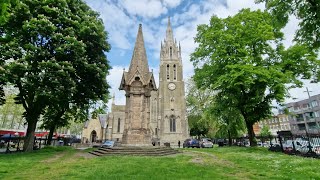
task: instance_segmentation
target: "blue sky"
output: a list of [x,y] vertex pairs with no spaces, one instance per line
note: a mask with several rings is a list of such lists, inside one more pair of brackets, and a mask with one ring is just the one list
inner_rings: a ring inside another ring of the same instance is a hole
[[[118,90],[119,85],[124,67],[127,70],[130,63],[139,24],[142,24],[145,43],[150,69],[153,69],[156,81],[158,81],[160,44],[163,40],[165,36],[165,32],[168,18],[170,15],[174,36],[177,41],[181,41],[184,76],[185,81],[193,75],[193,67],[189,60],[191,54],[197,46],[194,42],[193,38],[196,34],[196,27],[200,24],[208,24],[211,16],[216,15],[222,18],[236,14],[241,8],[261,9],[265,8],[263,4],[255,4],[253,0],[86,0],[87,4],[93,9],[98,12],[105,25],[105,29],[109,33],[109,37],[108,41],[111,45],[111,51],[107,53],[107,57],[113,67],[107,79],[112,88],[111,93],[115,93],[116,99],[116,104],[125,104],[125,98],[124,93]],[[286,39],[284,44],[288,47],[291,43],[298,22],[295,18],[291,17],[291,21],[284,30]],[[293,97],[298,98],[297,100],[301,100],[307,98],[307,93],[304,93],[305,88],[290,91]],[[319,85],[311,84],[306,84],[312,92],[311,95],[320,93]],[[293,101],[290,98],[287,102]]]

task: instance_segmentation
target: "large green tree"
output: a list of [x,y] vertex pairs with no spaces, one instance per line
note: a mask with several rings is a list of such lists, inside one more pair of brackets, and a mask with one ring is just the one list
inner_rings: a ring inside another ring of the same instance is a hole
[[24,145],[24,151],[32,151],[34,132],[40,115],[44,113],[46,109],[62,95],[67,98],[66,103],[72,103],[75,99],[79,109],[85,108],[91,102],[106,98],[108,93],[109,86],[106,81],[106,76],[110,67],[108,62],[104,53],[110,49],[107,39],[107,33],[105,32],[102,20],[98,18],[98,14],[92,10],[82,0],[20,0],[16,5],[8,7],[8,16],[6,22],[0,28],[0,60],[5,62],[4,68],[6,81],[18,88],[19,93],[16,99],[16,103],[22,104],[25,110],[24,115],[28,124],[26,139]]
[[318,49],[320,48],[320,0],[256,0],[256,2],[265,2],[267,10],[272,14],[281,26],[285,26],[288,22],[290,15],[293,15],[300,20],[299,24],[299,28],[296,34],[295,39],[300,42],[308,44],[311,47]]
[[225,98],[224,103],[226,108],[232,108],[237,113],[241,115],[245,122],[251,146],[255,146],[255,135],[252,127],[255,122],[269,117],[272,109],[271,102],[274,100],[281,103],[287,95],[288,90],[287,83],[293,86],[302,85],[298,78],[309,78],[314,75],[319,67],[318,61],[316,59],[316,55],[300,44],[286,50],[281,43],[283,35],[279,26],[275,24],[273,18],[267,12],[257,11],[251,11],[248,9],[243,9],[239,13],[232,17],[221,19],[216,16],[212,16],[209,25],[199,25],[195,41],[199,45],[191,56],[191,59],[195,66],[195,74],[194,78],[198,87],[203,87],[212,89],[217,91],[219,96]]

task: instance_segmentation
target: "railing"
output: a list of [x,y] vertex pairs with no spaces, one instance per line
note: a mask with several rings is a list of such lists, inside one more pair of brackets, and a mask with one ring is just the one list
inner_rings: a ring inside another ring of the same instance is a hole
[[287,154],[294,155],[296,155],[308,157],[320,158],[320,135],[318,134],[310,134],[306,132],[304,133],[306,134],[297,135],[293,135],[288,133],[286,134],[281,134],[281,131],[278,135],[279,143],[279,147],[278,151],[281,151]]
[[[2,137],[0,137],[0,153],[4,153],[19,152],[23,151],[23,149],[24,141],[25,137],[19,137],[11,135],[10,136]],[[52,139],[52,145],[57,146],[67,145],[71,145],[71,143],[76,143],[80,140],[75,141],[73,140],[75,139],[58,137],[59,138],[56,138]],[[47,137],[35,137],[33,143],[33,149],[36,150],[43,148],[47,143],[48,140]]]

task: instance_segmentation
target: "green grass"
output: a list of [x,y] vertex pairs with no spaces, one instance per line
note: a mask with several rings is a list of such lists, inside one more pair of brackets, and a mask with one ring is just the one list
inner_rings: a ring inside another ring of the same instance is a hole
[[87,152],[64,147],[52,147],[29,153],[17,153],[0,155],[0,179],[149,179],[250,179],[320,179],[320,159],[305,158],[285,155],[280,153],[269,152],[265,149],[255,148],[229,147],[206,149],[185,149],[182,154],[173,156],[161,157],[114,156],[94,157],[83,157]]

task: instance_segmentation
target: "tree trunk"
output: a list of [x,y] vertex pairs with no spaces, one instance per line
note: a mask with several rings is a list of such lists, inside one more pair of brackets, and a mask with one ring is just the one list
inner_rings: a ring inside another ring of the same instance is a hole
[[55,131],[55,125],[53,125],[50,127],[50,131],[48,136],[47,145],[51,145],[52,140],[54,131]]
[[232,145],[232,141],[231,134],[230,130],[228,130],[228,136],[229,142],[228,143],[230,147]]
[[29,121],[27,117],[28,126],[25,139],[24,142],[23,150],[26,152],[34,151],[33,150],[34,142],[35,132],[37,121],[37,119],[29,119]]
[[256,143],[255,135],[253,129],[253,124],[246,121],[246,123],[248,134],[250,145],[252,147],[257,146],[257,141]]

